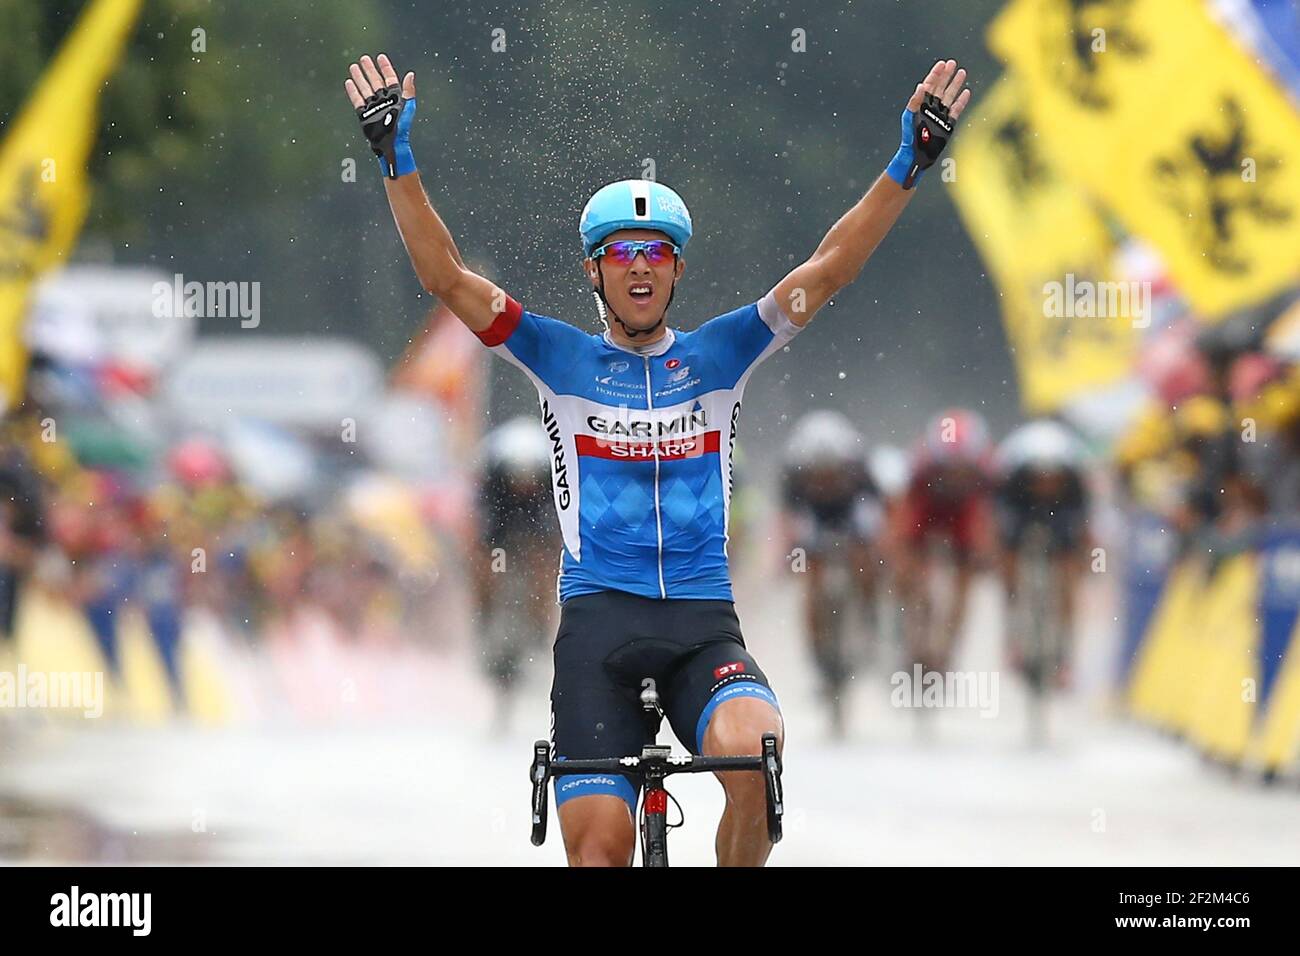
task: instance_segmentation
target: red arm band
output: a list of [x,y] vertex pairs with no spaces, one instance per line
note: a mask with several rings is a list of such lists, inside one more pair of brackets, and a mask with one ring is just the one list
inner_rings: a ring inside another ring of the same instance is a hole
[[475,332],[476,336],[488,347],[492,347],[502,344],[508,339],[520,322],[523,310],[521,305],[511,297],[507,295],[505,308],[503,312],[497,315],[490,326],[484,330]]

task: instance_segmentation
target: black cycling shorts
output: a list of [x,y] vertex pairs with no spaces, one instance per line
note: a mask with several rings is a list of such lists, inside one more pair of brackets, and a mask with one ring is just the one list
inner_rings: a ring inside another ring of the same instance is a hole
[[1049,550],[1054,554],[1068,553],[1077,549],[1082,544],[1086,523],[1086,516],[1083,510],[1077,507],[1061,507],[1053,509],[1004,506],[999,516],[1004,546],[1016,552],[1021,548],[1030,529],[1037,525],[1043,527],[1047,533]]
[[[706,727],[718,704],[740,696],[755,696],[780,709],[767,679],[745,646],[733,602],[723,600],[653,599],[617,590],[572,597],[564,602],[554,650],[551,753],[553,761],[635,756],[650,740],[639,699],[644,678],[654,679],[662,708],[679,740],[693,753],[701,754]],[[622,796],[635,815],[640,782],[633,776],[618,774],[574,774],[555,777],[557,806],[578,796],[601,793]]]

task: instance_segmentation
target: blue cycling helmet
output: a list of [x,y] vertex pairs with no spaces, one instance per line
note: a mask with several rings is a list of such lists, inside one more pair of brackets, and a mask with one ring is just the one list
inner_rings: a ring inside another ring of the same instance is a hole
[[580,230],[584,251],[587,256],[611,234],[622,229],[649,229],[663,232],[684,251],[693,231],[690,214],[683,200],[674,190],[657,182],[641,179],[632,179],[611,183],[601,188],[588,200],[580,218]]

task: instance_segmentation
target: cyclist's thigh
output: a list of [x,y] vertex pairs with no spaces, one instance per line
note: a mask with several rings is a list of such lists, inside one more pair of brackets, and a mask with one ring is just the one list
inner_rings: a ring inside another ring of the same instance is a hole
[[702,754],[704,736],[710,718],[721,703],[742,697],[756,697],[766,702],[779,712],[779,703],[766,676],[744,644],[733,606],[727,601],[692,602],[702,606],[691,614],[702,640],[690,654],[682,659],[669,682],[665,695],[665,710],[676,737],[693,753]]
[[852,536],[846,541],[846,555],[854,573],[860,575],[869,575],[873,574],[879,561],[877,544],[876,539],[859,533]]
[[894,586],[896,591],[911,599],[920,598],[925,600],[929,597],[927,583],[932,575],[936,560],[933,551],[932,542],[938,535],[928,533],[919,537],[916,542],[897,554],[894,559]]
[[[612,644],[622,639],[614,622],[609,621],[609,601],[601,594],[572,598],[565,602],[554,650],[554,674],[551,697],[552,711],[552,754],[555,760],[621,757],[640,753],[645,734],[637,690],[616,683],[604,665]],[[559,775],[555,779],[557,807],[562,808],[570,800],[593,793],[619,796],[634,814],[637,801],[638,784],[631,776],[609,773]]]
[[728,642],[718,642],[701,649],[682,667],[672,684],[672,705],[669,714],[674,733],[695,754],[703,753],[705,735],[711,719],[719,706],[733,700],[753,698],[764,702],[779,714],[779,703],[765,675],[751,654],[741,645]]
[[1078,551],[1083,541],[1085,522],[1084,516],[1080,508],[1062,507],[1052,511],[1047,520],[1053,551],[1059,554],[1069,554]]
[[1026,508],[1015,504],[1008,504],[998,509],[999,527],[1001,542],[1003,550],[1018,551],[1023,541],[1029,525],[1029,516]]
[[983,495],[972,495],[963,501],[955,513],[951,516],[950,531],[954,546],[954,554],[960,564],[980,563],[989,560],[996,547],[997,532],[991,502]]
[[1061,584],[1068,587],[1072,584],[1077,584],[1085,566],[1087,555],[1085,549],[1085,522],[1081,513],[1072,513],[1067,510],[1054,518],[1056,525],[1053,530],[1052,541],[1052,561],[1054,572]]

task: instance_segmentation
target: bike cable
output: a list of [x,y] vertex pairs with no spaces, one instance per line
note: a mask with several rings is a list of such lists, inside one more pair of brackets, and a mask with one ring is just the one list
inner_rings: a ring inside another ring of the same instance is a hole
[[[646,853],[645,835],[646,831],[645,824],[645,791],[640,794],[638,813],[638,830],[641,850],[643,859]],[[671,793],[665,787],[664,792],[668,798],[678,810],[680,820],[676,823],[669,823],[665,820],[665,835],[673,829],[684,826],[684,810],[681,805]]]
[[682,827],[684,824],[684,810],[680,804],[672,794],[665,789],[666,794],[678,810],[680,819],[678,823],[674,824],[666,823],[665,825],[666,831],[671,831],[671,829]]

